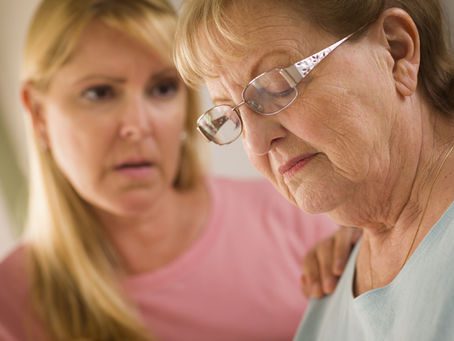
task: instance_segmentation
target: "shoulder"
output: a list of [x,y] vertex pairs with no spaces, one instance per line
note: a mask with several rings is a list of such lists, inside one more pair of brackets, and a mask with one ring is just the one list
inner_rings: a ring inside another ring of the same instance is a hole
[[282,232],[287,231],[292,231],[305,240],[313,242],[333,232],[338,227],[327,216],[318,214],[314,215],[306,213],[296,206],[288,201],[265,179],[233,179],[218,177],[211,177],[210,182],[215,198],[223,204],[229,205],[229,201],[235,206],[235,210],[241,212],[255,212],[254,218],[280,229]]
[[0,262],[0,277],[1,281],[0,290],[0,340],[26,340],[30,339],[29,335],[33,335],[33,340],[49,340],[39,318],[34,312],[31,301],[30,290],[30,272],[29,261],[30,249],[24,244],[18,246]]
[[266,180],[258,178],[252,178],[240,179],[230,178],[217,176],[213,176],[209,178],[210,184],[218,190],[228,191],[233,193],[244,194],[251,194],[259,192],[267,192],[274,191],[274,188]]
[[[332,294],[321,299],[311,299],[307,308],[294,339],[295,341],[306,340],[366,340],[367,338],[363,335],[361,322],[357,319],[352,311],[357,309],[362,312],[365,317],[368,312],[366,308],[360,309],[358,308],[367,297],[363,297],[359,302],[351,296],[351,291],[355,270],[355,266],[358,254],[360,242],[355,245],[349,258],[347,264],[334,292]],[[368,304],[374,307],[379,305]],[[369,320],[375,320],[369,316]],[[346,324],[350,328],[345,328]],[[389,340],[385,338],[379,338],[383,339]]]
[[26,300],[28,287],[28,250],[23,244],[17,247],[0,262],[0,276],[1,280],[0,293],[0,320],[4,319],[6,314],[7,315],[15,311],[13,307],[21,304]]
[[284,198],[267,180],[259,178],[236,179],[221,177],[211,177],[209,181],[210,185],[215,197],[222,198],[222,201],[233,200],[236,204],[241,203],[249,207],[251,206],[260,207],[270,206],[280,210],[293,211],[299,211],[299,209]]
[[26,269],[28,250],[26,246],[21,244],[19,245],[1,260],[0,261],[0,278],[2,278],[2,283],[4,283],[17,280],[23,277]]

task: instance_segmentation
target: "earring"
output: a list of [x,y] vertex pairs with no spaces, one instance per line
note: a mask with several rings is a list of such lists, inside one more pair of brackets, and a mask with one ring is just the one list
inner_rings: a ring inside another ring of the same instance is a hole
[[47,143],[44,138],[38,138],[38,144],[41,151],[45,152],[49,150],[49,147]]
[[185,143],[187,141],[188,137],[188,133],[186,131],[182,131],[180,135],[180,142]]
[[39,128],[39,132],[38,132],[36,137],[37,139],[38,145],[41,151],[45,152],[49,150],[49,145],[47,141],[46,136],[45,130],[43,126],[40,126]]

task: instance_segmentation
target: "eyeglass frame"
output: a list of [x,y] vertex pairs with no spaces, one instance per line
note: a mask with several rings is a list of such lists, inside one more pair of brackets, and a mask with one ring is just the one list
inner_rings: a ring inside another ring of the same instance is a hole
[[[210,142],[220,145],[226,145],[234,142],[241,136],[244,126],[241,115],[238,108],[245,104],[253,111],[259,115],[268,116],[276,115],[278,113],[288,108],[295,101],[299,94],[297,87],[301,82],[315,67],[338,47],[361,30],[352,33],[327,47],[314,54],[284,68],[275,68],[264,72],[252,79],[243,89],[241,97],[242,97],[242,102],[234,106],[226,104],[218,105],[212,107],[199,116],[197,120],[197,130]],[[256,80],[268,73],[277,70],[295,91],[295,96],[287,105],[271,113],[264,113],[258,112],[251,107],[245,99],[244,95],[246,91]],[[217,107],[230,107],[232,112],[234,112],[238,117],[241,125],[239,133],[237,137],[230,141],[225,143],[217,143],[201,127],[201,121],[207,114]]]

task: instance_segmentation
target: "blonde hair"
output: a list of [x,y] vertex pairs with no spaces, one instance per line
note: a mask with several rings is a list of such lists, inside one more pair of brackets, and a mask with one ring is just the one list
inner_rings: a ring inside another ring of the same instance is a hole
[[[421,61],[419,79],[427,101],[447,116],[454,117],[454,61],[439,0],[317,0],[284,0],[279,2],[279,6],[284,6],[303,19],[339,37],[352,33],[377,19],[385,9],[395,7],[404,9],[413,19],[419,31],[421,46]],[[176,65],[186,82],[192,85],[198,84],[203,78],[213,76],[213,67],[224,58],[230,58],[225,51],[239,53],[252,43],[258,43],[249,41],[239,25],[243,24],[233,20],[236,13],[243,13],[242,18],[246,18],[253,14],[258,2],[253,2],[246,0],[188,0],[184,3],[176,36]],[[206,50],[199,48],[201,40],[205,44]],[[260,2],[261,6],[267,2]]]
[[[135,308],[122,294],[116,269],[118,264],[116,253],[103,236],[101,226],[90,206],[74,189],[59,169],[51,153],[42,149],[29,119],[27,128],[31,139],[29,144],[30,158],[30,187],[28,220],[25,239],[30,248],[31,289],[34,305],[52,337],[58,340],[86,339],[93,340],[150,340],[150,335],[143,325]],[[24,81],[45,94],[56,72],[70,59],[81,34],[88,24],[95,20],[100,21],[112,28],[122,31],[153,49],[165,60],[172,59],[176,15],[172,6],[165,0],[43,0],[34,15],[26,42],[22,77]],[[187,136],[181,148],[181,158],[179,171],[174,183],[175,188],[182,190],[190,189],[199,184],[203,175],[201,163],[198,158],[199,139],[193,127],[198,108],[197,95],[190,89],[185,127]]]

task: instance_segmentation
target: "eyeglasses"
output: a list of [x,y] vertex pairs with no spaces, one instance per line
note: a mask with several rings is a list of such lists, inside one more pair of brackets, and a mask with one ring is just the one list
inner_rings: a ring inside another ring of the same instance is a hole
[[335,49],[356,33],[353,33],[326,48],[316,53],[285,68],[277,68],[261,74],[248,83],[242,93],[242,102],[233,107],[229,105],[222,105],[214,106],[198,118],[197,123],[197,129],[210,141],[220,145],[224,145],[234,142],[241,134],[243,129],[243,125],[239,109],[242,105],[246,105],[257,114],[268,116],[277,114],[288,107],[294,102],[298,95],[297,85],[325,58]]

